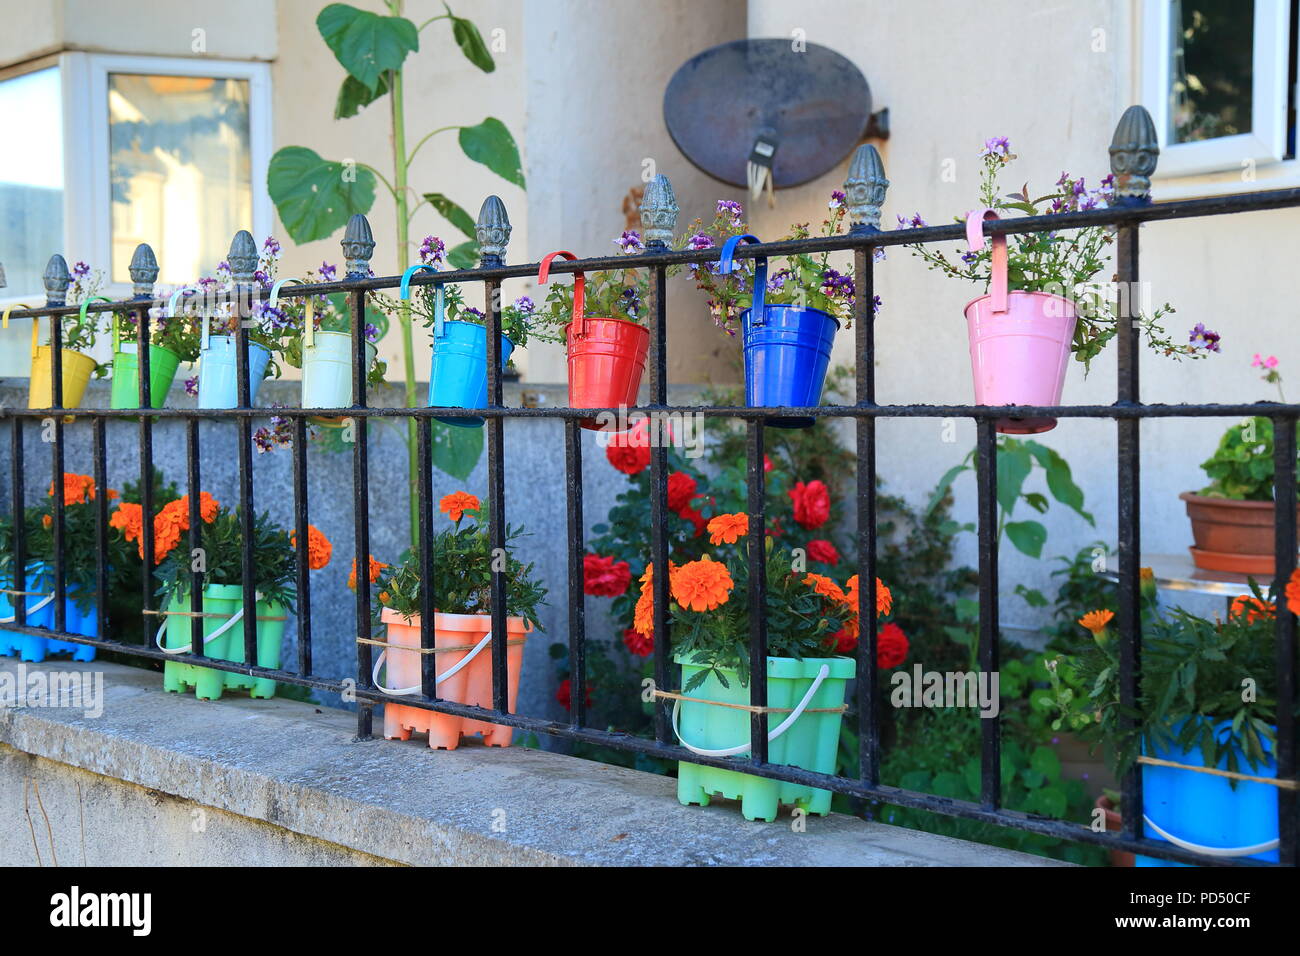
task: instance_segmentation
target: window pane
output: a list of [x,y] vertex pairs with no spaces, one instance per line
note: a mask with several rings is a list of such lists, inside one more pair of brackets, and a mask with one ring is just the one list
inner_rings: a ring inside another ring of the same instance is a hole
[[1254,6],[1249,0],[1173,0],[1171,14],[1171,73],[1169,142],[1174,143],[1193,142],[1251,132]]
[[181,283],[209,273],[224,259],[235,231],[251,227],[249,84],[246,80],[150,75],[110,74],[108,83],[112,217],[112,280],[129,282],[128,263],[138,242],[150,243],[160,263],[160,282]]
[[53,67],[0,81],[0,117],[4,118],[4,134],[0,154],[0,261],[6,273],[7,287],[0,291],[0,298],[43,296],[42,274],[50,256],[63,250],[63,195],[62,100],[59,68]]

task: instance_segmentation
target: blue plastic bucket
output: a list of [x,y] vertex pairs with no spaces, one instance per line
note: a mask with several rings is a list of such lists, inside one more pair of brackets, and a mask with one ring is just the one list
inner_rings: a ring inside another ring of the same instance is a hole
[[[1236,781],[1235,789],[1228,778],[1170,767],[1142,765],[1145,834],[1154,841],[1171,842],[1157,832],[1157,828],[1180,841],[1200,847],[1217,849],[1248,848],[1277,841],[1279,837],[1277,787],[1250,781]],[[1154,757],[1190,766],[1204,766],[1200,749],[1188,750],[1156,750]],[[1137,855],[1134,864],[1139,867],[1189,866],[1184,864]],[[1271,760],[1266,765],[1253,769],[1243,763],[1242,772],[1261,777],[1276,777],[1276,763]],[[1277,862],[1280,856],[1275,846],[1270,850],[1252,854],[1247,858]],[[1221,741],[1225,739],[1231,724],[1225,721],[1215,727]],[[1218,763],[1218,769],[1226,769],[1226,754]],[[1272,751],[1265,741],[1266,752]]]
[[[432,407],[484,408],[488,400],[486,330],[483,325],[462,321],[447,321],[442,324],[442,335],[434,335],[428,404]],[[438,418],[440,422],[459,427],[481,427],[485,421],[481,418]],[[500,339],[500,365],[504,370],[515,345],[502,333]]]
[[[233,408],[238,407],[238,389],[237,362],[234,337],[229,335],[210,336],[207,347],[201,351],[199,365],[199,388],[198,407],[206,409]],[[250,405],[256,405],[257,393],[271,357],[270,351],[259,343],[248,342]]]
[[[815,406],[819,404],[835,335],[839,327],[838,321],[823,310],[798,305],[766,305],[765,300],[768,267],[766,258],[756,258],[754,269],[752,307],[741,314],[747,407]],[[732,273],[734,250],[741,241],[759,243],[755,236],[744,234],[729,238],[720,252],[719,273]],[[768,420],[766,424],[779,427],[809,427],[815,422],[811,417],[781,417]]]
[[[76,661],[94,661],[97,649],[90,646],[22,633],[0,628],[0,656],[18,656],[22,661],[43,662],[48,654],[67,653]],[[43,563],[31,564],[24,589],[35,593],[24,596],[28,613],[26,619],[26,626],[52,629],[54,625],[54,605],[51,601],[36,609],[45,600],[40,595],[49,593],[53,588],[53,578]],[[71,593],[65,596],[65,631],[91,637],[98,636],[98,616],[94,605],[84,615],[77,606]],[[7,618],[16,614],[10,595],[0,595],[0,618]],[[8,587],[7,578],[2,585]]]

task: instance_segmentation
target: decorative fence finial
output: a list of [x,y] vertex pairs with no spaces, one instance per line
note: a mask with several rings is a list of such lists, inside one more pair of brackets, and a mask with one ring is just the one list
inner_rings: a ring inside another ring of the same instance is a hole
[[129,265],[128,270],[133,283],[133,296],[138,299],[153,299],[153,289],[159,274],[159,268],[154,252],[148,244],[142,243],[136,247]]
[[889,182],[885,175],[882,160],[876,148],[869,144],[864,144],[855,149],[845,183],[845,191],[851,232],[871,232],[880,230],[881,212]]
[[240,230],[233,238],[227,257],[232,279],[237,286],[251,284],[258,262],[257,246],[251,234],[246,230]]
[[1156,167],[1159,153],[1157,134],[1150,113],[1140,105],[1133,105],[1126,110],[1116,128],[1109,150],[1111,171],[1114,176],[1114,205],[1145,205],[1150,203],[1151,176]]
[[679,209],[671,183],[665,175],[659,174],[646,185],[640,208],[643,241],[647,251],[663,251],[669,247],[674,236]]
[[65,306],[67,291],[71,283],[71,276],[66,261],[62,255],[56,254],[51,257],[43,274],[43,281],[46,292],[48,306]]
[[482,204],[475,229],[479,252],[481,268],[490,268],[504,265],[504,255],[512,230],[504,204],[497,195],[489,195]]
[[361,214],[354,214],[349,219],[341,244],[345,262],[345,278],[365,278],[371,269],[369,264],[375,247],[375,243],[370,225],[366,217]]

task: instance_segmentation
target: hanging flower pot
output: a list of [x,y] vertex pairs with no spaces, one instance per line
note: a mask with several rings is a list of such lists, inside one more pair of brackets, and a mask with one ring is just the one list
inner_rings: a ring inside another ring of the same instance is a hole
[[[26,626],[54,629],[54,584],[52,570],[42,562],[32,562],[29,567],[24,590],[29,593],[20,597],[0,593],[0,656],[18,656],[21,661],[42,662],[51,654],[69,654],[73,661],[93,661],[97,650],[92,646],[6,630],[3,625],[14,623],[16,618],[14,600],[23,600],[26,610]],[[75,602],[75,589],[69,589],[65,602],[64,628],[67,632],[92,637],[98,636],[98,611],[93,604],[84,613]],[[7,575],[0,579],[0,588],[13,588]]]
[[[138,344],[129,342],[118,344],[115,349],[112,366],[111,407],[115,409],[135,408],[139,406],[139,385]],[[152,408],[158,409],[164,406],[181,360],[177,354],[163,347],[149,345],[150,380],[150,400]]]
[[[575,280],[571,320],[566,330],[569,386],[569,405],[573,408],[612,408],[635,406],[649,348],[650,334],[645,326],[628,320],[585,316],[585,275],[578,271]],[[556,251],[542,259],[537,282],[544,285],[548,280],[551,263],[557,256],[572,260],[578,258],[568,251]],[[581,422],[584,428],[600,431],[601,427],[594,418]]]
[[[32,368],[29,383],[29,408],[48,408],[54,404],[53,383],[53,350],[51,345],[39,345],[39,319],[33,319],[31,343]],[[75,408],[81,405],[88,382],[98,367],[98,363],[88,355],[73,349],[61,348],[62,407]],[[88,304],[95,299],[110,301],[103,297],[93,297],[83,302],[79,318],[79,327],[87,324],[86,311]],[[2,324],[4,329],[8,329],[10,313],[15,306],[11,306],[4,311]],[[31,308],[20,304],[16,308]]]
[[[965,308],[977,405],[1059,405],[1077,319],[1074,304],[1063,297],[1040,292],[1008,291],[1008,256],[1006,235],[993,236],[990,293],[972,300]],[[1036,434],[1055,428],[1056,419],[1045,417],[998,419],[997,431],[1008,434]],[[986,208],[970,212],[966,218],[968,249],[976,253],[984,248],[983,221],[999,218],[995,210]]]
[[[473,322],[446,319],[446,298],[444,285],[438,284],[436,292],[428,405],[432,407],[481,408],[486,406],[488,399],[487,366],[487,331],[484,325]],[[406,270],[401,280],[400,297],[404,302],[410,299],[409,279],[419,270],[438,271],[429,265],[417,265]],[[504,370],[515,347],[514,343],[502,332],[500,336],[500,367]],[[480,427],[485,423],[482,418],[448,418],[436,419],[446,424],[459,427]]]
[[[491,614],[434,614],[437,695],[440,699],[492,709]],[[512,727],[439,713],[393,702],[384,704],[384,733],[386,738],[408,740],[412,731],[428,732],[429,746],[435,749],[457,749],[461,737],[480,733],[488,746],[509,746],[513,733]],[[397,697],[421,693],[422,657],[420,646],[421,617],[405,617],[391,608],[384,608],[380,618],[387,627],[387,645],[375,662],[372,675],[376,687],[386,694]],[[514,714],[525,640],[531,630],[522,617],[507,618],[508,711]],[[386,661],[386,684],[380,677]]]
[[[1236,780],[1187,768],[1142,764],[1143,809],[1146,834],[1150,839],[1172,843],[1179,847],[1216,858],[1247,858],[1277,862],[1279,841],[1277,787],[1252,780]],[[1166,749],[1155,749],[1153,757],[1194,768],[1205,766],[1199,747],[1183,750],[1175,744]],[[1261,738],[1268,763],[1246,773],[1261,778],[1277,778],[1277,766],[1268,740]],[[1136,867],[1186,866],[1190,865],[1137,855]],[[1231,734],[1232,722],[1224,721],[1214,727],[1222,742]],[[1217,769],[1226,770],[1227,753],[1218,762]]]
[[[219,660],[244,663],[243,590],[242,585],[210,584],[203,588],[202,630],[204,655]],[[163,684],[166,691],[181,692],[192,686],[198,699],[218,700],[226,689],[247,689],[254,698],[269,698],[274,695],[276,682],[270,679],[257,678],[176,661],[165,661]],[[286,618],[283,606],[260,599],[256,605],[257,666],[279,669],[281,661],[281,647]],[[164,609],[164,621],[156,637],[157,646],[167,654],[189,653],[192,646],[192,619],[188,598],[178,600],[173,596]]]
[[[235,336],[230,334],[210,335],[209,319],[205,316],[202,321],[202,331],[199,358],[199,392],[197,406],[202,409],[234,408],[239,406],[238,391],[237,345]],[[256,405],[258,390],[267,370],[271,357],[270,350],[259,343],[248,341],[249,405]]]
[[[747,407],[809,407],[819,405],[835,335],[839,328],[839,321],[821,309],[797,305],[766,305],[765,300],[768,277],[768,261],[764,258],[756,258],[751,307],[741,313],[744,357],[746,400]],[[735,247],[742,241],[758,243],[756,236],[744,234],[728,238],[720,253],[719,274],[733,272]],[[780,427],[810,427],[815,421],[810,417],[787,416],[770,419],[768,424]]]
[[[302,367],[301,408],[344,408],[353,404],[352,373],[352,337],[350,333],[314,330],[309,320],[304,336]],[[374,360],[378,350],[368,341],[365,345],[367,368]],[[334,418],[315,418],[317,422],[323,424],[337,424],[339,420]]]
[[[855,676],[855,661],[847,657],[805,658],[767,657],[769,762],[825,773],[834,773],[848,680]],[[699,755],[746,758],[750,751],[749,689],[733,668],[719,667],[729,686],[722,685],[716,673],[709,673],[697,687],[674,702],[673,726],[681,745]],[[818,816],[830,813],[831,791],[754,776],[739,770],[720,769],[681,761],[678,765],[678,799],[682,804],[708,806],[711,795],[740,800],[745,819],[775,821],[779,804],[792,804]],[[682,687],[687,687],[698,674],[709,671],[708,665],[694,663],[691,655],[679,655],[674,659],[682,668]]]

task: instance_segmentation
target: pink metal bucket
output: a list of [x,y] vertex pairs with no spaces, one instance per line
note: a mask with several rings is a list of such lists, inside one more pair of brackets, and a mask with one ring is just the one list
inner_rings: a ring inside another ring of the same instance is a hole
[[[1062,297],[1040,292],[1008,291],[1007,236],[994,235],[992,250],[992,279],[989,294],[974,299],[965,307],[976,402],[980,405],[1059,405],[1077,319],[1073,302]],[[1055,428],[1056,419],[1048,417],[1010,417],[998,420],[997,431],[1009,434],[1035,434]],[[998,218],[994,209],[973,210],[967,217],[967,240],[971,252],[984,248],[983,221]]]

